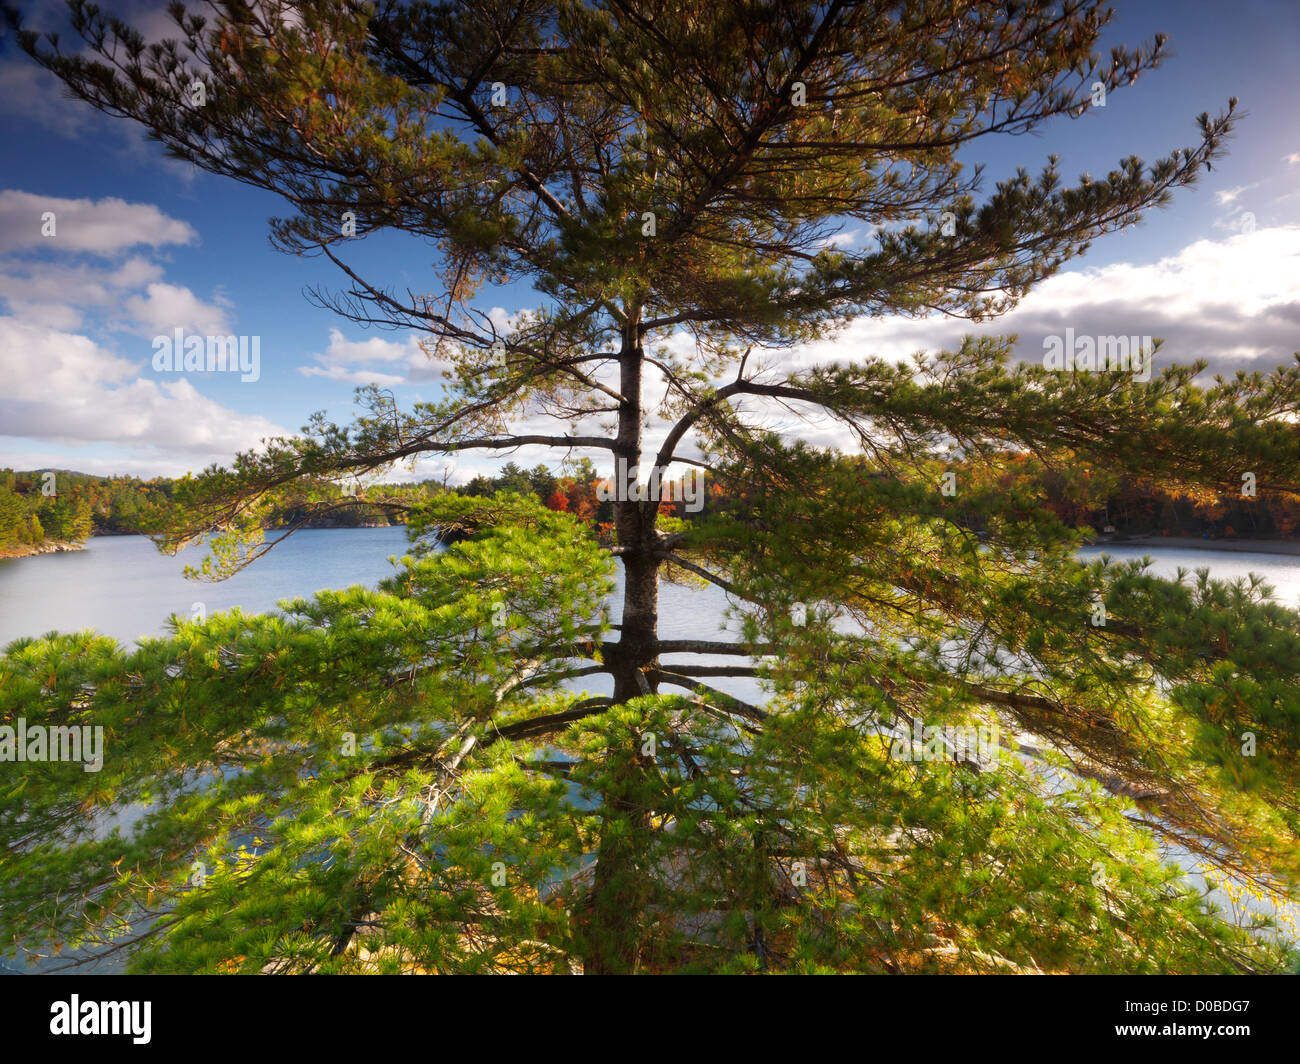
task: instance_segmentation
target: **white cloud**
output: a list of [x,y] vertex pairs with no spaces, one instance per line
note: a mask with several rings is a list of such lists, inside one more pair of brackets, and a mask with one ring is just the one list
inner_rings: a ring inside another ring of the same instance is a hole
[[[112,197],[97,200],[61,198],[30,193],[15,189],[0,190],[0,254],[38,247],[60,252],[88,252],[101,255],[112,255],[144,244],[155,248],[171,245],[187,245],[197,241],[197,233],[187,222],[171,218],[154,205],[134,204]],[[53,212],[55,235],[42,236],[42,214]]]
[[1220,205],[1226,205],[1235,202],[1242,193],[1259,186],[1257,182],[1252,184],[1237,186],[1227,189],[1219,190],[1215,192],[1216,202]]
[[815,242],[815,247],[819,250],[835,248],[847,248],[859,245],[876,230],[873,226],[866,229],[852,229],[839,232]]
[[[148,373],[150,346],[137,341],[138,361],[120,357],[101,344],[103,331],[125,330],[144,336],[171,334],[178,327],[191,334],[230,334],[226,300],[206,301],[184,286],[167,282],[162,265],[129,249],[191,244],[198,239],[192,227],[149,204],[130,204],[118,199],[58,199],[10,189],[0,192],[0,252],[0,297],[9,315],[0,318],[0,378],[7,382],[0,399],[0,438],[10,442],[9,461],[24,464],[42,454],[58,467],[177,474],[228,461],[238,451],[256,447],[264,436],[288,434],[264,416],[243,414],[201,394],[189,377],[154,380]],[[40,214],[47,209],[56,213],[56,236],[40,236]]]
[[299,367],[299,372],[306,376],[317,376],[332,380],[361,385],[393,386],[406,383],[406,377],[365,370],[350,370],[340,366],[314,367]]
[[1233,233],[1243,233],[1254,230],[1260,226],[1255,212],[1247,210],[1239,205],[1235,205],[1224,215],[1215,220],[1213,224],[1213,229]]
[[[1123,263],[1061,273],[1039,284],[1011,313],[982,324],[939,316],[914,319],[896,317],[856,319],[834,338],[783,352],[753,352],[749,366],[766,365],[771,381],[818,364],[855,362],[872,357],[903,362],[919,351],[955,350],[965,335],[992,336],[1018,335],[1014,355],[1041,364],[1044,338],[1073,328],[1076,335],[1131,335],[1159,337],[1165,341],[1154,368],[1206,360],[1209,374],[1271,369],[1291,363],[1300,346],[1300,226],[1266,228],[1220,240],[1200,240],[1152,264]],[[858,450],[850,431],[809,405],[745,397],[742,408],[750,421],[824,447]],[[676,337],[672,345],[680,354],[690,348],[687,337]],[[663,436],[657,425],[646,433],[655,442]],[[648,380],[646,394],[657,394]]]
[[169,334],[178,326],[189,332],[207,335],[229,334],[230,329],[223,309],[198,299],[188,288],[164,283],[152,283],[147,286],[146,294],[133,296],[126,300],[125,309],[146,334]]
[[[87,337],[0,316],[0,377],[8,382],[0,402],[0,437],[76,447],[107,443],[153,456],[150,468],[180,473],[217,461],[226,462],[239,450],[255,447],[264,436],[285,434],[285,430],[260,415],[244,415],[201,395],[187,378],[159,382],[136,375],[142,365],[113,355]],[[83,468],[66,459],[62,464]]]
[[404,361],[419,350],[414,340],[398,342],[375,337],[362,341],[350,341],[345,339],[338,328],[331,328],[329,345],[324,357],[326,361],[336,364],[351,362],[391,362]]
[[42,326],[70,331],[80,329],[90,313],[109,319],[107,325],[148,336],[171,332],[176,327],[203,334],[222,334],[230,332],[225,307],[199,299],[189,288],[162,282],[163,268],[143,257],[133,256],[116,265],[96,264],[67,265],[59,263],[0,260],[0,297],[13,317]]
[[89,310],[103,311],[121,306],[131,292],[163,278],[162,268],[140,256],[133,256],[115,266],[96,264],[67,265],[43,262],[0,261],[0,296],[8,305],[9,312],[16,317],[54,328],[70,330],[78,328]]
[[[80,329],[91,312],[107,317],[108,327],[128,329],[144,335],[155,335],[181,327],[204,335],[229,333],[225,307],[201,299],[188,288],[164,282],[163,268],[141,253],[119,257],[133,248],[192,244],[199,238],[190,224],[170,217],[153,204],[131,204],[119,199],[60,199],[9,189],[0,191],[0,267],[0,297],[13,317],[49,328],[70,331]],[[41,236],[41,216],[46,210],[54,213],[55,236]],[[36,249],[47,253],[38,257],[21,254]],[[86,255],[98,257],[99,261],[83,261]]]
[[1143,265],[1125,263],[1061,273],[1039,284],[1010,314],[983,324],[937,317],[857,319],[836,338],[800,349],[806,364],[873,356],[902,361],[916,351],[956,347],[964,335],[1019,335],[1018,355],[1033,361],[1041,360],[1043,338],[1072,326],[1077,334],[1148,335],[1166,339],[1158,365],[1207,359],[1212,373],[1244,368],[1266,370],[1292,361],[1292,353],[1300,348],[1300,226],[1263,228],[1219,240],[1200,240],[1157,262]]
[[1300,152],[1292,152],[1287,155],[1282,157],[1282,161],[1292,165],[1300,164]]
[[[407,335],[403,340],[389,340],[376,336],[362,341],[346,340],[339,328],[331,328],[326,352],[314,356],[318,365],[297,367],[303,376],[315,376],[357,384],[372,384],[387,386],[439,379],[446,364],[430,359],[414,335]],[[391,372],[381,372],[377,369],[365,368],[379,364]]]

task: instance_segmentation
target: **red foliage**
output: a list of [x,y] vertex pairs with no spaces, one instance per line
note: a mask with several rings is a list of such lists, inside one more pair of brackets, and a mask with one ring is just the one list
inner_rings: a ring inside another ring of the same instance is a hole
[[579,520],[585,523],[591,522],[595,517],[599,503],[596,489],[597,481],[585,484],[580,484],[574,480],[565,480],[562,485],[568,496],[569,502],[569,510]]

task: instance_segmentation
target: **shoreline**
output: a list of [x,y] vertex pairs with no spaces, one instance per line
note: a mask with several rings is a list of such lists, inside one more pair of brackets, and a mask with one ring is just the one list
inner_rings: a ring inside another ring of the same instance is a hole
[[20,545],[16,547],[0,549],[0,561],[16,559],[41,555],[85,550],[85,544],[62,541],[46,541],[38,545]]
[[[66,552],[85,551],[89,542],[96,539],[107,539],[129,537],[149,538],[150,532],[114,531],[96,531],[80,542],[48,540],[39,545],[22,544],[11,548],[0,548],[0,561],[15,560],[22,558]],[[368,524],[351,526],[336,524],[308,525],[296,531],[313,530],[347,531],[361,529],[402,528],[405,524],[394,523],[387,525],[374,525]],[[267,535],[285,531],[284,527],[270,527],[263,530]]]
[[[1086,538],[1082,546],[1089,548],[1158,548],[1233,553],[1258,553],[1300,557],[1300,540],[1232,539],[1206,539],[1198,537],[1154,536],[1123,538],[1099,537]],[[64,541],[46,541],[39,545],[22,545],[12,548],[0,549],[0,561],[50,554],[86,550],[86,544],[90,539],[107,538],[148,534],[114,531],[93,533],[87,540],[79,543]],[[404,527],[400,524],[347,526],[326,524],[306,527],[321,530],[347,530]],[[269,533],[283,530],[268,528]]]
[[1141,548],[1156,547],[1213,552],[1254,553],[1300,556],[1300,540],[1219,539],[1215,540],[1194,537],[1160,537],[1137,537],[1122,539],[1097,537],[1088,539],[1083,545],[1094,548],[1125,547]]

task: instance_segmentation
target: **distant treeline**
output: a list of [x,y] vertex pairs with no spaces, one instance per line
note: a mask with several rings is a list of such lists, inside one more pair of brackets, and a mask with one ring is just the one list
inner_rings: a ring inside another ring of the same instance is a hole
[[[1300,499],[1267,493],[1222,499],[1201,499],[1170,493],[1138,479],[1120,478],[1110,490],[1100,488],[1088,472],[1068,477],[1030,464],[1013,461],[1003,478],[1003,485],[1028,487],[1030,496],[1044,505],[1068,526],[1131,536],[1183,536],[1219,538],[1293,539],[1300,528]],[[570,512],[582,519],[604,525],[613,521],[613,502],[599,500],[597,488],[604,479],[585,458],[573,475],[555,475],[543,464],[528,471],[510,462],[494,477],[479,476],[455,490],[461,494],[487,496],[504,489],[533,495],[550,508]],[[689,520],[699,519],[716,510],[730,508],[735,500],[726,488],[705,471],[698,505],[684,506],[680,501],[662,503],[662,512]]]
[[[1137,478],[1124,477],[1102,491],[1090,486],[1091,476],[1086,473],[1069,478],[1057,473],[1038,471],[1030,474],[1046,505],[1065,524],[1073,528],[1089,527],[1100,533],[1110,530],[1121,536],[1185,536],[1218,539],[1294,539],[1300,526],[1300,499],[1260,490],[1256,496],[1239,494],[1207,498],[1167,492]],[[1092,496],[1093,502],[1075,501]]]
[[4,468],[0,473],[0,552],[17,553],[55,543],[78,544],[94,533],[113,534],[139,531],[140,516],[146,509],[170,496],[171,482],[160,477],[149,481],[123,477],[102,477],[62,470],[16,472]]
[[[1136,479],[1121,479],[1107,490],[1099,490],[1086,473],[1069,477],[1026,464],[1014,464],[1003,477],[1007,485],[1025,487],[1066,525],[1133,536],[1186,536],[1218,538],[1293,539],[1300,528],[1300,500],[1261,492],[1258,496],[1209,499],[1173,495]],[[0,553],[25,553],[53,543],[80,543],[93,534],[127,534],[147,531],[146,516],[171,500],[174,482],[165,478],[103,477],[63,470],[18,472],[0,469]],[[446,486],[432,480],[383,486],[407,502],[446,490],[469,496],[490,496],[502,490],[533,496],[552,510],[568,512],[607,535],[613,527],[613,503],[600,488],[609,481],[586,458],[558,474],[541,463],[530,470],[509,462],[494,476],[477,476],[463,486]],[[660,506],[665,514],[695,521],[734,502],[726,489],[706,473],[690,506],[683,503],[681,491]],[[401,513],[359,503],[335,507],[327,516],[308,520],[308,527],[367,527],[401,523]],[[299,504],[292,501],[277,515],[276,524],[290,525],[303,516],[309,504],[305,498]],[[342,492],[331,493],[341,502],[347,502]]]
[[[452,489],[465,496],[490,496],[500,491],[510,491],[534,496],[550,509],[571,513],[580,520],[595,525],[604,536],[612,531],[614,518],[613,481],[609,475],[598,472],[590,460],[584,457],[567,473],[555,474],[542,463],[528,471],[510,462],[494,477],[477,476],[465,485]],[[679,478],[671,483],[666,477],[660,486],[660,514],[691,521],[700,519],[732,502],[731,498],[707,471],[700,472],[699,478]]]

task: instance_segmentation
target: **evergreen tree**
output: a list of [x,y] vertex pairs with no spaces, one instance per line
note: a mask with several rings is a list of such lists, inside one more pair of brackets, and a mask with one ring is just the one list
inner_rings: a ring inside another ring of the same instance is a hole
[[12,489],[13,480],[12,473],[5,471],[8,475],[8,484],[0,476],[0,548],[15,546],[22,541],[20,526],[24,519],[24,502]]
[[[23,46],[85,101],[141,122],[179,158],[285,197],[292,213],[272,224],[278,245],[338,262],[350,287],[321,301],[350,317],[420,330],[456,371],[448,397],[403,411],[373,388],[354,426],[327,423],[177,485],[166,546],[221,532],[202,574],[219,577],[257,556],[261,522],[285,497],[422,454],[540,446],[598,451],[649,477],[700,460],[734,496],[725,512],[691,524],[662,518],[656,496],[613,503],[616,542],[606,551],[571,518],[516,495],[439,497],[407,507],[414,553],[380,590],[321,594],[272,619],[222,614],[129,652],[87,634],[15,643],[0,665],[0,711],[55,722],[92,719],[110,730],[105,770],[39,765],[3,797],[0,898],[10,943],[50,931],[77,940],[160,918],[127,939],[138,969],[191,971],[844,970],[1275,971],[1283,951],[1213,916],[1158,848],[1174,840],[1224,876],[1290,889],[1297,875],[1300,618],[1257,584],[1158,580],[1141,566],[1075,560],[1079,536],[1004,475],[1028,455],[1056,469],[1095,467],[1206,493],[1300,486],[1296,366],[1196,387],[1197,367],[1170,368],[1146,385],[1123,373],[1065,374],[1010,363],[1009,343],[985,338],[901,367],[878,359],[795,368],[781,354],[863,315],[940,311],[977,319],[1001,313],[1099,236],[1135,222],[1217,157],[1233,117],[1201,115],[1199,141],[1149,166],[1129,157],[1103,179],[1063,185],[1055,163],[1005,179],[987,199],[956,157],[984,135],[1021,133],[1089,111],[1094,82],[1114,93],[1157,64],[1164,44],[1092,54],[1108,12],[1086,0],[891,4],[746,0],[711,7],[677,0],[219,3],[214,21],[176,9],[181,40],[157,46],[77,0],[70,7],[90,58],[23,36]],[[435,242],[444,254],[439,297],[406,302],[350,266],[343,210],[363,233],[389,228]],[[732,596],[744,631],[737,641],[660,639],[658,586],[665,572],[713,582]],[[819,408],[852,429],[864,455],[841,455],[765,431],[762,400]],[[469,302],[480,285],[531,280],[545,303],[503,332]],[[82,810],[146,797],[160,804],[131,835],[95,838]],[[998,728],[1003,749],[954,760],[935,726]],[[773,697],[753,706],[715,687],[727,676],[764,677]],[[620,623],[607,627],[599,612],[615,559],[624,575]],[[565,693],[561,680],[608,674],[610,697]],[[836,230],[868,224],[879,236],[863,249],[827,244]],[[558,419],[556,432],[510,432],[521,417]],[[652,415],[670,426],[653,455],[643,433]],[[433,530],[468,534],[445,551],[426,549]],[[1020,733],[1033,737],[1029,764],[1009,751]],[[675,329],[690,333],[692,350],[662,344]],[[204,107],[190,104],[193,80],[209,85]],[[680,662],[705,653],[735,665]]]

